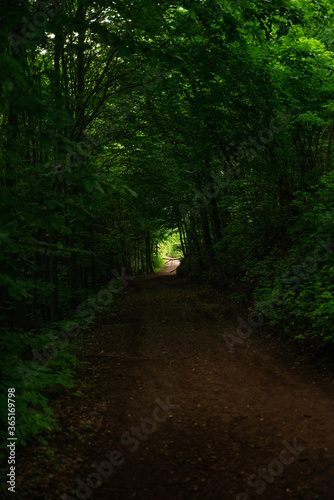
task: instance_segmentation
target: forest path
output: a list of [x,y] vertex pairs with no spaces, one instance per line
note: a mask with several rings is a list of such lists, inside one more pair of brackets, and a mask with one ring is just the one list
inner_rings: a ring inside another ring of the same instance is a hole
[[[228,350],[223,337],[225,332],[235,333],[237,322],[227,299],[211,288],[171,274],[171,266],[167,266],[158,274],[138,277],[130,283],[110,312],[99,317],[91,333],[85,338],[79,354],[81,359],[90,362],[83,376],[82,394],[75,398],[70,390],[54,406],[63,430],[49,443],[55,455],[45,458],[45,447],[35,447],[33,460],[27,449],[25,460],[25,480],[17,486],[22,498],[49,500],[59,498],[89,498],[99,500],[165,500],[173,498],[183,500],[242,500],[257,498],[276,500],[288,499],[333,500],[334,454],[334,382],[319,375],[313,368],[301,365],[291,354],[283,353],[273,341],[254,334],[236,347],[234,354]],[[97,469],[103,483],[94,489]],[[79,476],[86,486],[75,492]],[[97,464],[113,459],[114,467],[105,463],[102,470]],[[267,470],[267,480],[254,477]],[[248,486],[248,479],[253,473],[252,486]],[[169,403],[172,407],[162,410]]]

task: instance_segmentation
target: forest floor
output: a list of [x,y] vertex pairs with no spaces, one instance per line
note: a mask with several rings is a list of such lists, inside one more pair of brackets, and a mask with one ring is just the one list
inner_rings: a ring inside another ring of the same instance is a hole
[[[295,356],[277,341],[267,336],[264,327],[236,346],[234,354],[228,350],[222,334],[236,332],[237,320],[230,299],[209,286],[175,275],[176,261],[167,261],[167,265],[160,273],[134,278],[108,313],[99,316],[90,333],[86,334],[78,354],[81,360],[89,362],[82,373],[78,389],[66,390],[52,405],[62,428],[46,446],[36,445],[20,450],[16,498],[45,500],[79,498],[102,500],[170,500],[213,500],[280,499],[332,500],[334,471],[334,391],[333,376],[324,375]],[[80,478],[86,486],[77,489],[76,478]]]

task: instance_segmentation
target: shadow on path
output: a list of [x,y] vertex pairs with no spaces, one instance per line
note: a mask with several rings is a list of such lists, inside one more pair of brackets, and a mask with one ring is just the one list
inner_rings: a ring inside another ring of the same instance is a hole
[[[186,500],[213,500],[257,498],[275,500],[289,499],[332,500],[332,478],[334,474],[334,402],[332,381],[325,380],[308,367],[303,367],[290,355],[278,351],[272,342],[264,338],[250,337],[231,354],[226,347],[222,333],[236,331],[236,318],[228,319],[225,312],[230,306],[230,300],[207,286],[193,286],[187,279],[172,275],[180,260],[168,259],[161,273],[136,278],[121,296],[112,310],[98,319],[91,333],[84,338],[79,357],[88,363],[82,376],[81,394],[69,391],[53,405],[63,429],[50,443],[51,454],[46,454],[46,447],[37,446],[23,452],[18,467],[21,471],[17,486],[19,498],[52,500],[62,498],[88,498],[102,500],[166,500],[172,498]],[[81,488],[77,489],[76,478],[81,478]]]

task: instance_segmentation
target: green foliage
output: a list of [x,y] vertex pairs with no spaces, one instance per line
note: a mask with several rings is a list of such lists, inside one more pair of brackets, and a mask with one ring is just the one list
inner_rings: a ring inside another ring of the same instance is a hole
[[160,252],[161,250],[162,254],[168,256],[172,258],[183,258],[182,247],[180,242],[180,238],[178,230],[174,230],[168,235],[164,238],[163,242],[159,244]]
[[299,212],[293,217],[290,232],[292,243],[291,251],[285,258],[276,263],[275,269],[276,275],[274,280],[268,280],[266,286],[257,288],[255,295],[259,302],[256,308],[270,311],[269,316],[272,324],[284,329],[285,334],[293,338],[310,341],[315,345],[322,346],[333,345],[334,341],[332,326],[334,318],[334,243],[333,236],[334,200],[332,195],[334,184],[334,175],[331,173],[322,177],[319,187],[310,192],[298,192],[292,206]]
[[[57,384],[68,388],[73,387],[75,370],[80,366],[75,356],[68,349],[57,349],[57,345],[47,331],[38,335],[32,332],[12,331],[2,327],[0,339],[0,405],[1,435],[2,441],[6,444],[7,430],[7,388],[15,388],[16,437],[18,445],[26,445],[28,441],[35,439],[44,441],[51,432],[59,428],[52,410],[48,406],[47,392]],[[31,357],[38,352],[42,353],[47,347],[47,353],[55,355],[45,364],[35,359],[28,360],[22,358]],[[7,453],[6,447],[1,449],[1,457]]]
[[157,254],[153,256],[152,260],[153,264],[153,268],[156,272],[160,270],[164,267],[165,263],[165,261],[162,256],[161,254]]

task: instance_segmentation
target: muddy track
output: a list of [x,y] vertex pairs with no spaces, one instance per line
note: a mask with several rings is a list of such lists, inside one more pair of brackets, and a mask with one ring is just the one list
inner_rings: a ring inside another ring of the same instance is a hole
[[[48,445],[54,451],[46,456],[46,447],[36,446],[22,452],[17,484],[17,498],[30,499],[88,498],[102,500],[166,500],[172,498],[186,500],[244,500],[255,498],[275,500],[288,499],[333,500],[334,454],[334,401],[333,382],[298,362],[291,354],[285,353],[266,337],[252,336],[236,347],[234,353],[229,352],[223,338],[225,332],[235,333],[237,323],[228,300],[210,288],[176,276],[173,272],[176,261],[157,274],[136,278],[127,288],[111,311],[98,319],[91,333],[85,336],[79,358],[89,363],[82,376],[81,394],[68,391],[53,405],[63,428]],[[77,489],[76,478],[81,478],[81,488]]]

